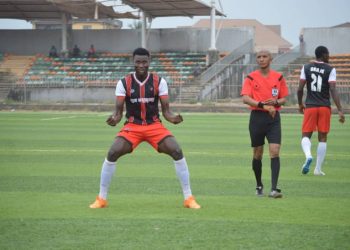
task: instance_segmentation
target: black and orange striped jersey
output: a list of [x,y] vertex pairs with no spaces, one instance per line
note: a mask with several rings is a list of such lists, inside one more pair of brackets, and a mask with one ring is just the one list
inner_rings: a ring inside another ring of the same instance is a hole
[[[125,90],[126,114],[127,122],[142,125],[146,125],[151,124],[155,122],[160,121],[158,104],[159,100],[159,86],[162,79],[156,74],[150,73],[146,79],[142,83],[136,79],[135,74],[130,74],[120,80]],[[163,79],[163,85],[166,84],[165,80]],[[167,94],[167,85],[166,87],[166,96]]]

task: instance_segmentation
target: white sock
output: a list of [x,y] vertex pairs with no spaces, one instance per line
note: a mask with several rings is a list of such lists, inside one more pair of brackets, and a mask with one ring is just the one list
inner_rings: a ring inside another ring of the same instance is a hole
[[106,158],[102,166],[100,182],[100,188],[99,197],[100,197],[106,200],[107,199],[107,195],[112,178],[116,168],[116,162],[109,162]]
[[327,144],[326,142],[320,142],[318,143],[317,152],[317,158],[315,170],[317,171],[321,171],[322,165],[326,154]]
[[192,194],[190,186],[189,173],[187,163],[184,157],[181,160],[175,161],[174,162],[176,173],[181,185],[184,197],[186,200],[189,196],[193,195]]
[[301,141],[301,146],[306,158],[307,158],[307,159],[312,157],[311,152],[311,143],[310,138],[306,137],[303,137]]

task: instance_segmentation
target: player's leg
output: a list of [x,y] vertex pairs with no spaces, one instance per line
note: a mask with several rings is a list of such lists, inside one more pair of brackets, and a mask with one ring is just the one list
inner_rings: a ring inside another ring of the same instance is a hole
[[324,161],[326,153],[327,147],[327,135],[330,129],[330,124],[331,112],[330,108],[326,107],[320,107],[319,109],[318,130],[318,141],[319,141],[317,149],[317,153],[316,166],[314,170],[314,175],[322,176],[326,174],[322,171],[322,165]]
[[187,163],[185,158],[179,145],[176,140],[173,136],[167,136],[159,142],[158,147],[158,152],[166,154],[173,158],[176,174],[180,182],[182,189],[185,201],[184,202],[184,207],[190,208],[199,209],[200,205],[196,202],[192,194],[190,183],[190,177]]
[[102,208],[107,206],[107,196],[108,192],[116,167],[116,161],[122,156],[128,153],[132,152],[132,144],[123,137],[117,137],[113,144],[111,146],[109,150],[106,158],[103,163],[101,171],[100,180],[100,190],[95,202],[90,205],[90,208]]
[[304,110],[304,115],[302,127],[302,133],[301,146],[305,156],[305,161],[302,167],[302,174],[307,174],[309,171],[309,169],[313,159],[311,152],[311,146],[312,146],[310,138],[312,137],[313,131],[315,131],[317,127],[317,124],[318,114],[317,108],[308,108]]
[[316,165],[314,171],[314,175],[319,176],[324,176],[325,174],[322,170],[322,165],[324,161],[326,153],[327,147],[327,133],[319,132],[318,135],[319,144],[318,142],[317,152]]

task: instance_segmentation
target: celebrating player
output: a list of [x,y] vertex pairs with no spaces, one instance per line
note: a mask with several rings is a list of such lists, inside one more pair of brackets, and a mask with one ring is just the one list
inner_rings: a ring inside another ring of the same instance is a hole
[[90,208],[103,208],[107,206],[107,194],[116,166],[117,160],[122,156],[133,151],[141,142],[146,141],[155,149],[160,153],[164,153],[173,158],[176,172],[181,185],[184,197],[184,208],[200,209],[200,205],[195,201],[191,191],[188,167],[182,151],[179,145],[169,130],[164,127],[159,118],[158,102],[160,101],[163,116],[168,121],[174,124],[182,123],[183,119],[181,115],[172,113],[169,107],[168,89],[166,80],[156,74],[148,72],[150,61],[150,55],[149,51],[143,48],[137,48],[133,53],[133,60],[135,72],[128,75],[117,83],[116,90],[116,104],[115,111],[106,121],[108,125],[114,126],[122,120],[124,103],[126,107],[126,123],[117,135],[116,139],[110,148],[102,166],[100,185],[100,191],[95,201],[90,206]]

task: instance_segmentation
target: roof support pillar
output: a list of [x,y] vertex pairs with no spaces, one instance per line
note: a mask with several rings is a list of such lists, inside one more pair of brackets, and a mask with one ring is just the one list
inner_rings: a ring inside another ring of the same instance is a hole
[[146,39],[146,29],[147,25],[146,20],[146,15],[142,10],[141,15],[141,47],[143,48],[147,48]]
[[212,0],[211,3],[211,13],[210,20],[211,26],[210,24],[211,32],[211,37],[210,50],[216,50],[216,40],[215,35],[216,31],[215,16],[216,11],[215,6],[215,0]]
[[211,0],[211,7],[210,26],[210,47],[207,54],[207,66],[211,66],[212,65],[217,61],[219,60],[219,52],[216,48],[216,26],[215,21],[216,11],[215,4],[215,0]]
[[61,20],[62,18],[62,52],[67,52],[67,24],[68,20],[67,22],[67,17],[65,13],[62,13]]

